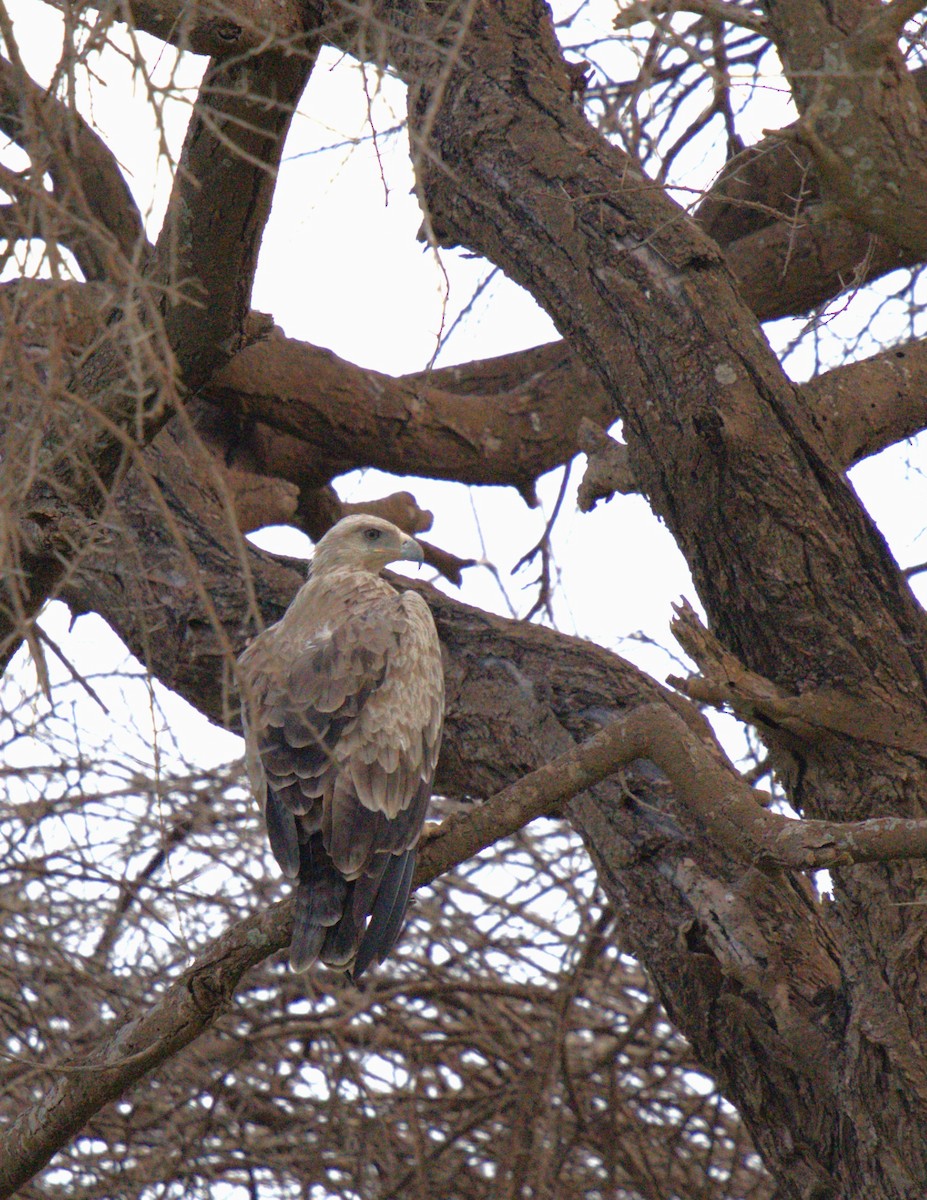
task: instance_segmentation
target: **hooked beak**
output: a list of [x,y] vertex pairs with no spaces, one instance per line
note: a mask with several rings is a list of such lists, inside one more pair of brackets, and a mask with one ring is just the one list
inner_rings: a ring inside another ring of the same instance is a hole
[[411,561],[421,565],[424,560],[424,554],[422,546],[414,538],[408,537],[403,544],[400,553],[400,559],[404,561]]

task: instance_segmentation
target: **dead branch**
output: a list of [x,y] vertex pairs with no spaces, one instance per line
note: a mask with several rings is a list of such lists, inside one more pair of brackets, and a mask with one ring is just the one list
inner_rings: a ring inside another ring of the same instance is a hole
[[676,614],[671,630],[684,651],[699,665],[702,675],[688,678],[672,677],[667,681],[692,699],[718,707],[729,706],[744,722],[761,725],[769,740],[787,745],[793,740],[806,744],[830,737],[855,739],[910,752],[921,757],[927,755],[927,728],[917,705],[887,707],[872,695],[863,700],[834,687],[811,689],[793,696],[746,666],[701,623],[688,600],[674,606]]
[[641,22],[651,22],[656,16],[680,12],[696,14],[762,33],[767,22],[761,13],[734,3],[727,3],[723,0],[633,0],[620,8],[614,23],[615,29],[624,29]]
[[580,425],[578,448],[587,455],[587,465],[578,490],[577,503],[581,512],[591,511],[599,500],[611,498],[614,493],[629,494],[637,492],[639,488],[629,463],[627,446],[608,435],[585,416]]

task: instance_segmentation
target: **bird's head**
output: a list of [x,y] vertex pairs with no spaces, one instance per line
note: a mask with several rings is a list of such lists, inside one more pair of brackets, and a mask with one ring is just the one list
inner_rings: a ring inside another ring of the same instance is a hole
[[346,567],[378,573],[390,562],[401,560],[419,563],[423,561],[422,547],[417,541],[386,520],[370,515],[356,514],[344,518],[332,527],[316,545],[312,563],[312,576],[317,577],[319,573]]

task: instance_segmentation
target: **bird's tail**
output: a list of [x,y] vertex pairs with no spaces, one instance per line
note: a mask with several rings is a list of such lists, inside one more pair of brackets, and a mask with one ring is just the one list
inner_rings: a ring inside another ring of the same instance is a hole
[[317,960],[328,935],[337,927],[346,913],[349,885],[335,868],[322,846],[321,835],[316,834],[300,846],[299,882],[296,890],[294,922],[290,948],[290,967],[295,972],[304,971]]
[[358,979],[373,961],[383,962],[399,938],[408,905],[416,858],[415,847],[399,853],[378,853],[361,876],[350,884],[337,870],[323,847],[321,834],[317,833],[300,846],[301,858],[290,952],[291,970],[304,971],[318,959],[334,969],[349,970],[354,980]]
[[[416,858],[416,848],[411,848],[400,854],[388,854],[388,863],[383,873],[372,908],[370,920],[359,946],[352,970],[353,979],[357,980],[374,959],[382,963],[393,948],[401,932],[408,904]],[[355,912],[359,909],[356,884],[353,908]]]

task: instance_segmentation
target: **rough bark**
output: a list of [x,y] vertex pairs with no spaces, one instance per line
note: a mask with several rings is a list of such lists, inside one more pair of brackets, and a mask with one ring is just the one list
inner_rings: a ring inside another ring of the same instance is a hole
[[281,476],[303,487],[318,487],[342,473],[367,465],[390,471],[400,461],[406,473],[476,484],[510,484],[531,498],[537,477],[570,459],[576,452],[578,425],[584,415],[605,424],[610,419],[607,403],[595,380],[557,344],[540,347],[465,371],[454,368],[397,379],[354,366],[328,352],[276,333],[244,350],[211,381],[203,396],[217,406],[225,423],[233,412],[241,422],[228,438],[232,458],[241,457],[263,474]]
[[[333,353],[276,333],[239,353],[204,389],[203,398],[218,407],[217,415],[209,425],[224,461],[310,489],[320,487],[339,474],[370,465],[387,470],[401,461],[404,472],[477,484],[504,484],[516,487],[531,502],[537,478],[585,449],[579,431],[584,419],[606,429],[616,416],[600,383],[562,341],[480,362],[395,379],[336,358]],[[843,469],[927,427],[927,348],[913,341],[818,376],[798,389],[798,396]]]
[[927,253],[927,173],[925,169],[925,109],[915,83],[904,62],[898,43],[901,28],[922,6],[907,0],[882,6],[877,0],[825,3],[820,0],[769,0],[764,8],[801,116],[793,135],[810,149],[824,195],[855,221],[921,258]]

